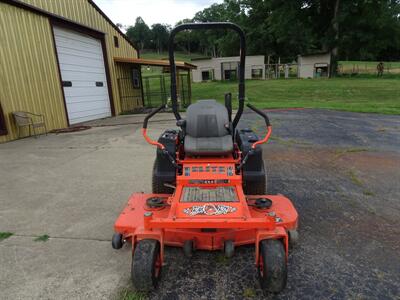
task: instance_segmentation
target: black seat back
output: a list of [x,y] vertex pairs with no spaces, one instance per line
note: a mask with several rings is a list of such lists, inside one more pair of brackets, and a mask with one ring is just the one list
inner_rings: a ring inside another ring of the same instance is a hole
[[185,134],[184,148],[187,155],[227,155],[233,151],[233,146],[232,137],[229,130],[230,126],[228,112],[225,106],[213,100],[202,100],[189,106],[187,110],[187,116],[185,126],[186,136]]
[[219,103],[214,100],[201,100],[189,106],[187,110],[186,125],[186,134],[192,137],[198,138],[203,137],[222,137],[230,134],[228,128],[229,130],[229,118],[228,113],[226,107]]

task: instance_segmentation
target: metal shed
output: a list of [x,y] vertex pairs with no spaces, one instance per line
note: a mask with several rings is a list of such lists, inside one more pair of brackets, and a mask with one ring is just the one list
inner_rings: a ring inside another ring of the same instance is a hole
[[308,54],[298,55],[298,78],[314,78],[329,77],[331,61],[331,54],[327,52],[320,52]]
[[118,82],[118,78],[131,78],[131,84],[123,85],[124,93],[132,95],[133,106],[140,106],[142,97],[140,67],[129,64],[116,64],[113,57],[138,58],[138,53],[135,47],[120,30],[91,0],[59,0],[55,1],[41,0],[0,0],[0,34],[2,46],[0,48],[0,87],[0,142],[8,141],[16,138],[16,127],[13,121],[12,111],[27,111],[45,115],[47,128],[51,130],[65,127],[89,120],[120,114],[122,110]]

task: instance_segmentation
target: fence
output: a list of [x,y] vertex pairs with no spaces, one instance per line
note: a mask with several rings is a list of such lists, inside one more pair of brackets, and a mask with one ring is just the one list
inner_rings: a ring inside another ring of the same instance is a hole
[[265,67],[265,78],[268,79],[290,78],[297,78],[298,76],[298,65],[296,64],[290,63],[292,64],[266,64]]
[[[379,62],[366,62],[358,61],[360,62],[342,61],[344,62],[339,62],[338,67],[338,74],[344,75],[373,74],[377,74],[377,66]],[[400,63],[396,62],[384,62],[384,69],[383,74],[400,74]]]
[[[142,77],[143,85],[143,98],[145,107],[156,107],[162,104],[169,104],[170,96],[170,74],[161,74],[159,75],[154,75],[146,76]],[[178,79],[177,85],[178,101],[181,107],[186,108],[191,102],[191,87],[190,76],[187,74],[179,74]]]

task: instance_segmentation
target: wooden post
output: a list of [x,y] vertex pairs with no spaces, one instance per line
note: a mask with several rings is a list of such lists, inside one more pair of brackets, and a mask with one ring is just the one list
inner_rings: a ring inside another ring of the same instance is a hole
[[185,89],[183,80],[183,76],[180,75],[181,85],[181,101],[182,107],[185,107],[185,101],[186,103],[185,94]]
[[177,95],[178,109],[180,108],[181,96],[180,98],[181,90],[180,92],[181,86],[179,78],[180,69],[178,67],[176,70],[176,78],[177,90],[176,88],[177,92]]
[[278,60],[277,71],[277,77],[279,80],[280,76],[280,67],[281,61],[279,56]]
[[192,95],[191,90],[191,69],[188,69],[187,83],[188,85],[188,101],[187,106],[191,104],[191,99]]
[[148,107],[152,107],[151,100],[151,95],[149,82],[149,78],[145,78],[145,86],[146,90],[147,102],[146,100]]

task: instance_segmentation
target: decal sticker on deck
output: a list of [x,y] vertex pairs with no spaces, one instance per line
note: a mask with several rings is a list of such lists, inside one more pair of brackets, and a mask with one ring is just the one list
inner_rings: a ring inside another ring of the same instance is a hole
[[208,216],[215,215],[224,215],[230,213],[236,212],[236,208],[228,205],[222,205],[216,204],[218,205],[212,204],[206,204],[202,206],[194,206],[186,208],[182,211],[186,214],[191,216],[200,215],[210,215]]

